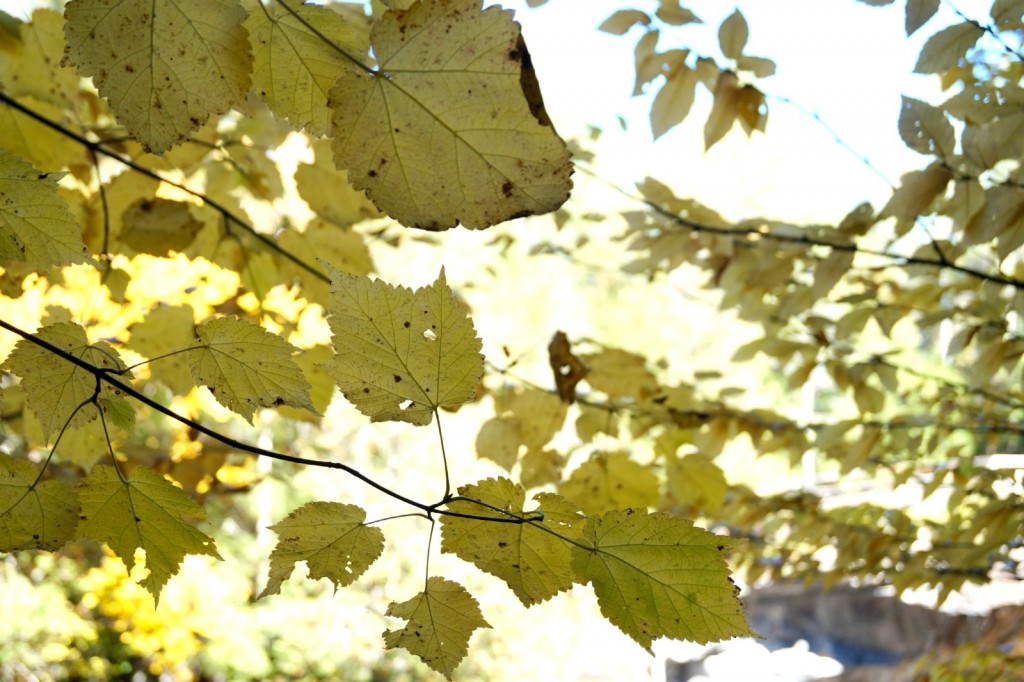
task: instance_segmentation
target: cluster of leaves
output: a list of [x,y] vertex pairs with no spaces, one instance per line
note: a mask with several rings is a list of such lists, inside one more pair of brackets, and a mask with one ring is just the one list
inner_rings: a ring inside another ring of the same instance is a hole
[[[0,551],[57,550],[74,539],[105,543],[130,571],[144,565],[142,584],[156,600],[187,554],[218,556],[216,540],[198,527],[208,495],[230,484],[228,450],[352,475],[442,528],[441,548],[504,580],[525,605],[537,604],[577,584],[592,584],[604,615],[647,650],[659,636],[704,642],[750,634],[723,556],[737,543],[625,496],[608,508],[544,491],[527,510],[525,487],[505,477],[452,488],[444,462],[445,493],[432,503],[403,496],[344,463],[271,450],[231,436],[215,415],[229,410],[251,424],[265,409],[316,422],[336,388],[368,419],[424,425],[477,396],[485,364],[473,322],[441,273],[434,284],[415,290],[371,279],[366,234],[401,234],[396,224],[380,221],[358,232],[354,224],[386,214],[404,226],[440,230],[460,224],[474,229],[559,207],[569,194],[570,154],[547,118],[525,44],[509,12],[471,0],[392,2],[369,18],[357,7],[246,0],[138,3],[72,0],[63,14],[38,9],[27,24],[4,15],[0,25],[0,116],[7,134],[0,143],[0,254],[4,271],[0,327],[7,331],[4,392],[5,451],[0,454]],[[277,594],[298,561],[339,587],[353,584],[385,551],[384,533],[362,508],[342,501],[322,500],[300,506],[272,527],[279,537],[263,596]],[[472,632],[488,624],[468,590],[429,571],[422,592],[387,609],[406,625],[384,633],[385,646],[406,648],[447,677],[463,659]],[[299,166],[293,181],[316,216],[303,226],[272,217],[290,197],[273,154],[303,130],[316,162]],[[539,427],[526,421],[516,428],[540,445]],[[570,397],[553,399],[563,414]],[[174,426],[153,427],[159,414]]]

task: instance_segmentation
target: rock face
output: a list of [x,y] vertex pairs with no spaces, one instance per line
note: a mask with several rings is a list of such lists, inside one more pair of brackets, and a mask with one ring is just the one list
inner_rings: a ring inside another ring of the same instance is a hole
[[[922,606],[907,604],[896,598],[877,595],[874,589],[840,586],[827,591],[817,587],[783,583],[750,592],[743,597],[751,627],[766,638],[759,643],[773,654],[757,665],[760,679],[794,682],[829,680],[836,682],[908,682],[913,681],[915,664],[920,656],[931,651],[948,653],[959,645],[980,640],[994,646],[1007,641],[1000,633],[1020,632],[1024,621],[1024,606],[1004,607],[985,616],[949,614]],[[702,658],[685,662],[667,661],[665,681],[736,679],[715,673],[723,668],[722,661],[729,658],[740,665],[754,663],[748,652],[733,651],[734,643],[727,643],[706,649]],[[837,660],[844,667],[840,674],[811,672],[812,668],[824,671],[820,657]],[[784,659],[790,663],[783,668],[767,670],[773,663]],[[794,663],[801,656],[804,664]]]

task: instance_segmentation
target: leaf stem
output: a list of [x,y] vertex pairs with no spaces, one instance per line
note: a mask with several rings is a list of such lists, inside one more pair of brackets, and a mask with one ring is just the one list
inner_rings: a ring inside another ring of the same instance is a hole
[[206,195],[183,184],[163,177],[157,173],[119,154],[104,147],[102,143],[96,142],[74,132],[27,107],[0,90],[0,103],[4,103],[44,125],[77,142],[92,151],[113,159],[133,170],[151,179],[168,184],[198,199],[220,213],[225,219],[229,227],[232,222],[270,249],[319,279],[329,283],[329,278],[322,270],[306,262],[282,247],[275,241],[266,235],[259,232],[251,225],[234,213],[224,205]]
[[512,518],[499,518],[455,512],[438,508],[441,503],[429,504],[417,501],[387,487],[352,467],[338,462],[317,460],[276,452],[234,439],[196,421],[178,413],[154,400],[135,388],[113,376],[109,368],[99,368],[31,333],[27,332],[0,318],[0,327],[50,352],[95,376],[98,382],[104,382],[154,410],[217,441],[234,449],[256,455],[300,465],[341,470],[388,496],[423,511],[430,517],[435,514],[478,520],[511,523],[524,523],[524,519]]

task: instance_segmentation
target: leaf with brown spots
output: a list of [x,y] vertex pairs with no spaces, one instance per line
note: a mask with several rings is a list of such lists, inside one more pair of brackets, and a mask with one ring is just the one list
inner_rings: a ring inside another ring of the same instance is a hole
[[480,0],[435,0],[415,3],[407,10],[388,10],[373,28],[370,41],[379,66],[373,71],[343,73],[331,91],[333,149],[338,167],[348,169],[353,186],[366,192],[379,207],[404,225],[440,231],[460,224],[477,230],[517,217],[554,211],[570,196],[572,166],[569,152],[548,118],[526,46],[511,12],[494,6],[482,11]]

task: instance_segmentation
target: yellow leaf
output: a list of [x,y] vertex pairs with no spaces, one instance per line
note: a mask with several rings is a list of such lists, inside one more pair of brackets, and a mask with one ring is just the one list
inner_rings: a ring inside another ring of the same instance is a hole
[[199,345],[188,352],[191,374],[197,384],[207,386],[221,404],[242,416],[251,423],[253,415],[258,408],[288,405],[314,411],[309,392],[311,387],[291,355],[298,350],[279,337],[257,325],[237,317],[222,317],[207,320],[195,329]]
[[502,414],[509,413],[517,422],[521,443],[530,451],[539,450],[545,446],[563,426],[567,411],[567,406],[557,395],[534,389],[525,389],[521,391],[504,391],[495,395],[496,411]]
[[624,453],[598,453],[575,469],[568,479],[559,486],[559,493],[577,505],[587,514],[599,514],[613,509],[636,508],[646,508],[657,504],[659,497],[659,480],[652,470],[632,460]]
[[738,59],[741,55],[749,36],[749,30],[746,22],[741,12],[737,9],[723,21],[719,29],[718,36],[721,50],[725,57],[732,59]]
[[353,21],[326,7],[287,0],[292,12],[281,6],[285,0],[270,2],[257,2],[245,23],[253,46],[253,88],[277,116],[288,119],[297,128],[306,128],[313,135],[319,136],[328,133],[330,112],[327,106],[328,91],[342,73],[353,68],[353,61],[364,62],[369,40],[367,24],[358,25]]
[[[316,266],[318,259],[344,272],[354,275],[366,275],[374,270],[372,257],[363,234],[359,232],[342,228],[335,224],[317,219],[307,225],[304,231],[286,230],[278,239],[278,245],[304,263]],[[329,284],[289,259],[281,259],[279,263],[281,275],[285,280],[294,279],[301,283],[301,295],[308,300],[326,306],[329,292]]]
[[24,261],[30,268],[47,271],[49,267],[89,261],[80,226],[69,211],[67,203],[57,192],[57,185],[60,175],[41,173],[25,161],[0,148],[0,257],[5,265],[8,260]]
[[378,206],[404,225],[442,231],[460,223],[469,228],[484,228],[512,218],[556,210],[568,198],[571,185],[570,153],[548,119],[526,47],[510,12],[494,6],[482,11],[480,0],[438,0],[416,3],[407,11],[387,11],[374,27],[370,37],[379,68],[369,73],[344,73],[331,92],[333,149],[338,167],[349,169],[352,185],[365,191]]
[[79,501],[66,482],[55,480],[39,481],[40,471],[30,462],[14,459],[0,452],[0,552],[10,552],[25,549],[57,550],[73,537],[78,520]]
[[281,537],[271,555],[268,583],[258,598],[279,593],[282,583],[287,580],[297,562],[306,561],[310,579],[328,578],[337,587],[347,586],[359,578],[382,553],[384,546],[384,537],[380,529],[365,525],[365,511],[358,506],[331,502],[310,502],[292,511],[286,518],[270,527]]
[[723,554],[739,542],[693,526],[690,521],[660,513],[648,514],[644,511],[610,511],[587,520],[581,542],[590,547],[572,546],[572,566],[579,582],[592,582],[603,615],[650,653],[652,641],[661,637],[691,641],[702,644],[734,637],[757,636],[747,625],[738,593],[740,589],[732,583]]
[[140,583],[158,600],[162,588],[177,571],[186,554],[205,554],[220,559],[212,538],[186,522],[186,518],[203,519],[206,513],[188,495],[153,470],[141,466],[134,468],[126,478],[121,478],[116,469],[105,464],[94,468],[76,487],[81,503],[81,522],[78,528],[78,537],[105,543],[125,564],[129,571],[135,566],[135,551],[140,548],[146,552],[146,566],[150,574]]
[[[117,390],[102,382],[98,385],[94,374],[25,339],[19,341],[4,365],[7,370],[20,377],[27,405],[40,420],[44,440],[67,423],[71,427],[79,427],[97,418],[97,405],[84,403],[95,397],[112,403],[125,402]],[[105,368],[118,373],[125,368],[116,350],[103,341],[90,346],[83,328],[73,323],[62,322],[43,327],[36,332],[37,337],[98,368]],[[131,378],[129,374],[120,376],[125,380]]]
[[660,55],[655,51],[660,33],[656,30],[652,30],[645,33],[639,40],[634,48],[634,52],[636,76],[633,97],[641,94],[645,85],[661,74],[663,62]]
[[[543,521],[519,524],[495,522],[451,516],[442,516],[442,552],[449,552],[506,582],[523,604],[529,606],[542,602],[573,586],[573,575],[570,565],[570,543],[543,528],[570,539],[579,537],[584,519],[572,503],[552,493],[541,493],[534,498],[539,504],[529,514],[543,513]],[[518,516],[524,515],[525,489],[506,478],[492,479],[458,488],[460,496],[478,500]],[[447,505],[449,511],[503,519],[507,516],[473,503],[459,500]]]
[[653,136],[655,140],[673,127],[683,121],[689,112],[694,100],[696,86],[698,82],[697,72],[681,63],[678,68],[668,74],[665,82],[655,97],[651,109],[650,117]]
[[161,153],[199,129],[210,116],[224,113],[243,100],[249,88],[252,59],[247,33],[242,24],[247,15],[236,0],[70,0],[65,9],[66,60],[76,65],[83,76],[92,76],[101,95],[109,100],[116,117],[147,151]]
[[483,357],[480,353],[481,343],[464,308],[447,285],[443,269],[434,284],[415,291],[362,277],[355,277],[328,266],[332,287],[328,313],[336,354],[332,362],[325,366],[349,401],[373,421],[396,420],[421,425],[429,424],[436,408],[462,404],[474,397],[483,371]]
[[122,215],[122,225],[121,240],[137,252],[158,256],[167,256],[172,251],[181,252],[192,243],[203,225],[193,217],[190,211],[191,204],[163,199],[150,199],[142,198],[131,204]]
[[599,352],[579,356],[590,369],[585,381],[595,390],[603,392],[613,399],[625,397],[643,398],[657,392],[658,386],[657,379],[646,367],[646,357],[616,348],[606,348]]
[[953,128],[943,111],[919,100],[903,95],[898,126],[900,136],[909,148],[922,154],[935,156],[946,159],[954,153],[955,137]]
[[598,30],[615,35],[624,35],[629,29],[638,24],[646,26],[650,24],[650,18],[645,12],[634,9],[622,9],[616,11],[603,22],[598,28]]
[[318,140],[313,143],[315,155],[314,164],[299,164],[295,173],[295,181],[299,194],[319,217],[340,227],[345,228],[366,219],[380,217],[380,212],[366,197],[364,193],[353,188],[348,179],[348,171],[336,170],[331,156],[329,140]]
[[667,470],[667,490],[680,505],[698,512],[708,514],[716,514],[720,512],[725,499],[728,486],[724,473],[710,458],[701,454],[691,453],[681,457],[671,456]]
[[488,420],[482,424],[475,440],[475,447],[478,457],[489,459],[509,472],[516,463],[522,439],[519,419],[512,417],[496,417]]
[[965,59],[966,51],[972,47],[984,33],[984,29],[972,22],[964,22],[947,27],[939,31],[930,37],[922,48],[917,62],[914,68],[915,73],[933,74],[943,72],[957,65],[960,61]]
[[725,71],[719,76],[715,90],[713,106],[705,125],[704,132],[705,150],[709,149],[726,135],[732,127],[738,112],[738,98],[740,90],[736,76],[732,71]]
[[528,489],[534,488],[549,484],[557,484],[561,478],[566,462],[566,456],[552,450],[532,450],[523,455],[519,462],[520,466],[519,480],[524,487]]
[[901,220],[913,221],[927,210],[932,203],[946,188],[952,176],[952,172],[937,161],[924,170],[905,173],[901,178],[901,183],[880,213],[881,217],[895,217]]
[[[76,141],[9,106],[1,106],[0,111],[0,130],[4,131],[2,145],[5,150],[30,162],[33,167],[45,172],[59,171],[65,167],[73,167],[84,162],[87,157],[87,149]],[[67,110],[29,96],[18,98],[19,103],[37,112],[50,120],[59,122],[65,125],[70,125]]]
[[141,321],[130,328],[131,335],[128,345],[134,351],[152,360],[147,366],[152,378],[162,382],[176,395],[187,395],[195,385],[189,369],[188,352],[182,352],[194,345],[194,312],[191,306],[183,304],[174,306],[164,306],[154,309]]
[[33,11],[30,23],[21,25],[19,33],[20,39],[14,52],[0,59],[0,81],[6,94],[13,97],[30,96],[61,108],[69,107],[80,88],[80,79],[73,69],[61,66],[58,56],[65,50],[63,32],[64,18],[55,10],[39,8]]
[[469,639],[475,629],[491,627],[481,615],[478,602],[460,584],[438,577],[429,577],[424,592],[403,603],[391,602],[385,615],[407,620],[406,626],[399,630],[389,630],[384,633],[385,647],[390,648],[401,647],[418,656],[430,667],[450,679],[455,669],[467,653]]
[[662,21],[671,25],[683,25],[691,23],[703,23],[701,19],[690,10],[681,6],[677,0],[661,0],[659,8],[656,12],[656,16]]

